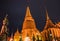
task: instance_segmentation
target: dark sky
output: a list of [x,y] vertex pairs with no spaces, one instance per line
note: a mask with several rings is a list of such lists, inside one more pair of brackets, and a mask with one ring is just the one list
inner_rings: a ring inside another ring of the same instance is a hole
[[2,21],[6,14],[8,14],[9,26],[8,26],[10,30],[11,33],[12,31],[15,32],[17,27],[19,30],[20,31],[21,31],[24,18],[26,11],[26,7],[29,6],[31,11],[31,13],[33,17],[35,20],[37,28],[38,29],[41,31],[44,29],[46,19],[46,15],[45,12],[47,8],[48,12],[48,13],[51,20],[55,23],[60,21],[60,0],[0,0],[0,29],[2,25]]

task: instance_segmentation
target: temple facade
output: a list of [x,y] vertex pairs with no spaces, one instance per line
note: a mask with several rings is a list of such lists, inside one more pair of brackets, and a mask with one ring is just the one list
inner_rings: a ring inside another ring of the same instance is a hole
[[7,16],[9,15],[6,15],[2,23],[3,23],[1,28],[0,35],[0,41],[60,41],[60,22],[54,24],[50,18],[49,18],[47,10],[46,11],[46,23],[44,27],[43,31],[40,32],[37,28],[35,22],[35,21],[31,14],[29,6],[27,6],[26,11],[26,12],[23,23],[21,32],[19,32],[18,28],[15,33],[11,34],[11,37],[8,37],[8,21]]

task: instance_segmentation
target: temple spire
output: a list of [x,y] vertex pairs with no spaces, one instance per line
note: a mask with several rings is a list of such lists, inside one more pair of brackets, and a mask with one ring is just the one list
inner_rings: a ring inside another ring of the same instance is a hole
[[49,18],[47,10],[46,11],[46,20],[49,20]]
[[13,32],[11,35],[11,38],[13,38]]
[[11,35],[10,41],[13,41],[13,32]]
[[44,28],[45,29],[47,29],[51,27],[54,27],[54,24],[53,23],[50,19],[48,15],[47,9],[46,11],[46,24]]
[[28,5],[26,11],[26,16],[24,17],[31,17],[31,13]]
[[20,39],[20,34],[18,28],[17,29],[14,35],[14,41],[19,41]]

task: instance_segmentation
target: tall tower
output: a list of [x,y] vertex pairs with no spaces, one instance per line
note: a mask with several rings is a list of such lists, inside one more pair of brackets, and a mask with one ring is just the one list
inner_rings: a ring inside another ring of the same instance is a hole
[[24,41],[24,40],[27,36],[30,37],[30,41],[33,41],[31,40],[32,38],[33,33],[35,36],[37,32],[38,34],[39,32],[36,28],[35,22],[32,16],[30,11],[29,6],[27,6],[25,18],[23,24],[22,30],[21,34],[22,32],[22,37],[23,41]]

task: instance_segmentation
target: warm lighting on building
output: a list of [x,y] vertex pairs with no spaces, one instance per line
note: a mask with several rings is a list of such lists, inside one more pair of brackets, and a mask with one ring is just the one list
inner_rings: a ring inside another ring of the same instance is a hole
[[18,30],[18,28],[14,35],[14,41],[19,41],[20,39],[20,34]]
[[22,37],[23,41],[24,41],[27,36],[27,34],[30,39],[30,41],[32,41],[33,33],[35,37],[37,32],[39,34],[41,33],[37,30],[34,19],[33,18],[30,11],[29,6],[28,6],[26,10],[26,13],[25,18],[23,24],[22,30],[21,34],[22,32]]
[[[0,39],[4,40],[5,39],[6,41],[6,37],[7,39],[7,41],[34,41],[32,40],[37,41],[60,41],[60,22],[59,22],[55,24],[52,22],[48,15],[47,9],[46,12],[46,23],[44,28],[42,32],[39,31],[36,27],[35,21],[31,14],[29,6],[27,6],[26,13],[22,27],[22,29],[21,34],[17,28],[16,33],[15,31],[14,36],[12,33],[11,37],[8,37],[7,38],[8,31],[7,33],[8,29],[7,30],[8,21],[7,16],[4,18],[3,23],[0,34]],[[2,39],[3,37],[4,39]]]
[[44,38],[44,41],[49,41],[56,40],[54,41],[58,40],[59,41],[60,37],[60,33],[58,32],[60,32],[60,28],[58,27],[60,27],[60,23],[56,24],[53,24],[53,23],[50,19],[46,10],[46,17],[47,15],[46,20],[46,24],[43,31],[41,33]]

